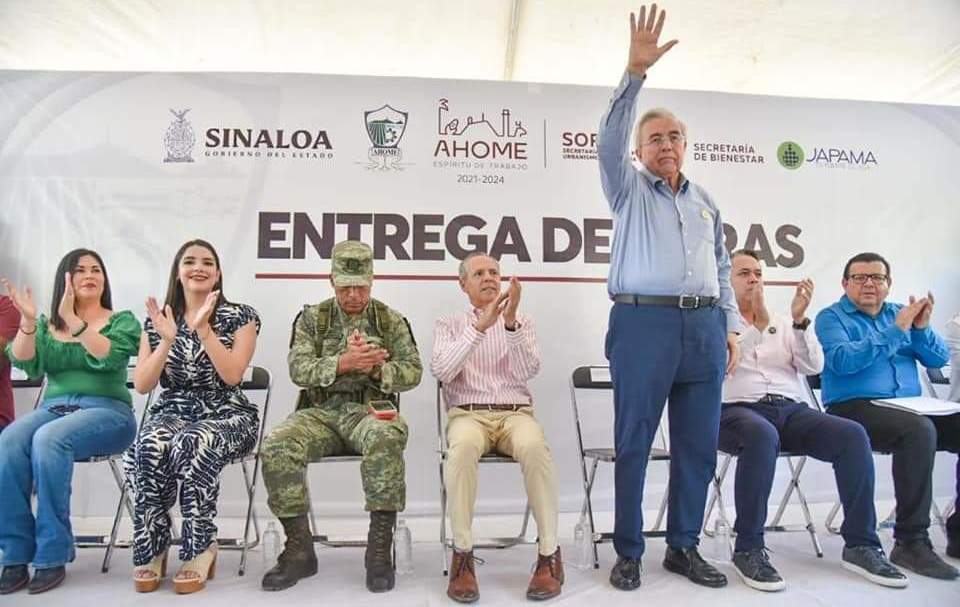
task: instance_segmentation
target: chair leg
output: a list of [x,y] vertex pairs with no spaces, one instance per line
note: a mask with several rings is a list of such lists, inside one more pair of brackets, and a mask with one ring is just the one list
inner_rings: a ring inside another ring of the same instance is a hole
[[819,559],[823,557],[823,550],[816,532],[816,528],[811,515],[806,497],[799,483],[799,478],[807,458],[803,456],[795,467],[791,458],[787,458],[790,469],[792,474],[790,482],[794,487],[804,515],[807,529],[810,535],[815,551]]
[[798,488],[797,479],[805,464],[806,456],[801,456],[796,470],[791,457],[786,457],[791,473],[791,477],[784,494],[779,504],[778,509],[774,517],[771,521],[770,526],[779,526],[782,517],[793,493]]
[[442,457],[439,466],[440,490],[440,503],[441,507],[440,518],[440,532],[442,567],[443,576],[448,576],[448,543],[446,533],[447,503],[447,493],[445,483],[443,458]]
[[112,525],[101,568],[102,573],[107,573],[116,542],[119,526],[124,508],[126,506],[131,515],[131,520],[133,519],[131,506],[128,497],[128,485],[117,465],[113,459],[108,462],[116,482],[120,491],[120,496]]
[[835,526],[834,522],[841,508],[841,503],[837,500],[833,505],[825,521],[825,527],[830,534],[838,535],[840,532],[839,526]]
[[520,531],[517,537],[517,540],[522,542],[526,538],[528,525],[531,515],[531,508],[530,503],[528,498],[526,505],[523,519]]
[[316,542],[320,536],[319,529],[316,521],[312,502],[312,498],[309,489],[309,485],[305,483],[305,491],[308,507],[309,520],[313,541]]
[[725,480],[733,456],[729,454],[724,454],[724,458],[714,476],[712,483],[712,490],[705,513],[702,531],[704,535],[711,538],[715,535],[713,531],[709,529],[709,519],[715,507],[719,504],[721,508],[719,516],[722,516],[724,521],[727,521],[725,513],[722,508],[722,486]]
[[592,545],[594,564],[594,569],[599,569],[599,562],[598,545],[601,541],[597,539],[592,506],[592,489],[599,463],[599,459],[594,459],[585,487],[585,505],[590,527],[590,540]]
[[[732,560],[735,551],[733,527],[727,515],[722,492],[721,490],[717,495],[718,516],[727,530],[729,531],[727,535],[727,549],[730,559]],[[724,479],[726,474],[726,470],[724,470]],[[713,537],[717,536],[714,532]]]
[[[243,544],[241,552],[241,557],[238,575],[242,577],[245,573],[246,562],[249,549],[259,544],[260,538],[259,527],[256,518],[256,513],[254,507],[254,503],[256,484],[256,476],[259,460],[259,455],[256,455],[255,460],[253,476],[249,475],[249,470],[245,461],[241,461],[241,466],[247,492],[248,502],[243,534]],[[253,519],[255,534],[255,541],[251,544],[249,536],[251,523],[251,519]]]

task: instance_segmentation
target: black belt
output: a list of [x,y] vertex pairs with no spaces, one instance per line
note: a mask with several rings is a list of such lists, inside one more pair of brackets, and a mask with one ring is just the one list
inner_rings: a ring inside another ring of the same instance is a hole
[[796,404],[798,402],[783,395],[775,394],[765,394],[763,397],[759,398],[757,402],[767,403],[782,402],[787,402]]
[[694,295],[668,296],[634,295],[632,294],[618,294],[613,296],[613,302],[637,305],[678,307],[682,309],[695,309],[703,307],[713,307],[719,302],[719,297],[698,296]]
[[532,406],[528,404],[494,404],[473,403],[469,404],[456,405],[457,407],[465,410],[472,411],[480,410],[485,411],[518,411],[520,408]]

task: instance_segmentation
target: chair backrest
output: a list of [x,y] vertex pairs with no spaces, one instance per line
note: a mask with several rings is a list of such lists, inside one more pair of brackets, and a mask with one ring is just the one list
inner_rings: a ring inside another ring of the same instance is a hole
[[246,371],[240,385],[240,389],[245,393],[252,392],[263,392],[263,406],[260,418],[260,426],[258,432],[257,445],[262,444],[263,436],[265,432],[266,422],[268,416],[273,382],[272,374],[267,368],[259,366],[249,366]]
[[930,396],[943,399],[948,399],[950,391],[950,376],[951,370],[949,366],[942,368],[924,368],[921,376],[922,384]]
[[443,396],[442,383],[439,379],[436,382],[436,424],[438,440],[438,453],[446,453],[446,439],[443,420],[445,416],[445,404]]
[[[570,384],[571,403],[574,419],[579,451],[582,457],[585,448],[583,438],[579,403],[577,397],[578,390],[604,390],[612,392],[609,402],[612,409],[612,396],[613,386],[609,366],[601,365],[588,365],[575,368],[571,375]],[[657,428],[657,439],[660,444],[659,448],[665,451],[670,451],[664,428],[664,420],[667,414],[666,406]],[[651,447],[657,448],[655,444]]]
[[[926,372],[927,376],[931,383],[938,385],[949,385],[950,381],[949,375],[945,375],[942,368],[933,368],[927,367]],[[951,368],[946,367],[949,373]]]
[[818,410],[822,412],[825,410],[818,393],[822,390],[821,377],[820,373],[815,375],[805,375],[804,377],[806,386],[810,400],[810,404]]

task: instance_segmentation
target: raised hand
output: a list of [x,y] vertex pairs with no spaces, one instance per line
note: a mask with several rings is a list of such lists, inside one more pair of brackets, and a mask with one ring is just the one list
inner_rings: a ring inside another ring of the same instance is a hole
[[670,40],[662,46],[658,46],[658,40],[664,24],[665,12],[661,10],[657,19],[657,5],[653,4],[647,17],[646,6],[641,6],[638,19],[632,12],[630,16],[630,45],[628,59],[627,70],[632,74],[639,77],[644,75],[648,68],[658,61],[660,57],[677,44],[678,40]]
[[483,332],[488,328],[494,325],[506,306],[505,301],[509,295],[509,291],[504,291],[495,299],[486,306],[480,315],[474,327],[479,331]]
[[913,327],[919,329],[923,329],[929,326],[930,319],[934,304],[934,296],[928,291],[927,297],[923,299],[926,303],[914,319],[913,323]]
[[154,297],[148,297],[146,301],[146,307],[148,315],[154,327],[160,336],[162,341],[169,343],[173,342],[177,333],[177,327],[171,307],[167,304],[162,311]]
[[20,313],[22,319],[28,323],[32,323],[36,321],[37,313],[36,305],[35,305],[30,287],[25,287],[22,291],[18,289],[5,278],[0,279],[0,280],[15,307]]
[[68,325],[73,326],[70,321],[77,318],[75,310],[75,292],[72,284],[70,272],[65,272],[64,277],[65,283],[63,296],[61,298],[58,308],[59,315]]
[[510,327],[515,327],[516,323],[516,316],[521,296],[521,286],[518,277],[514,276],[510,279],[508,288],[506,292],[507,297],[505,306],[503,309],[503,316],[505,324]]
[[909,298],[909,303],[901,308],[895,319],[895,324],[904,331],[908,331],[911,327],[920,313],[927,304],[927,299],[925,298],[918,300],[912,294]]
[[791,314],[795,323],[799,323],[804,320],[806,311],[811,301],[814,288],[814,282],[809,278],[804,278],[798,285],[793,299],[791,305]]
[[203,303],[192,318],[187,318],[187,324],[190,329],[199,333],[205,333],[204,327],[208,327],[210,314],[216,306],[219,295],[219,290],[215,290],[208,294]]
[[762,280],[755,285],[751,298],[754,318],[753,323],[761,332],[769,323],[770,318],[769,313],[766,307],[764,290]]

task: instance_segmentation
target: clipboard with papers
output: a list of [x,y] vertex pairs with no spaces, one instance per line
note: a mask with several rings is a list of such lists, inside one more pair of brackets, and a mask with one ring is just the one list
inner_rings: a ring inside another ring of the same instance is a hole
[[960,413],[960,403],[924,396],[918,396],[916,397],[905,397],[897,398],[875,399],[870,402],[876,405],[921,415],[939,416]]

